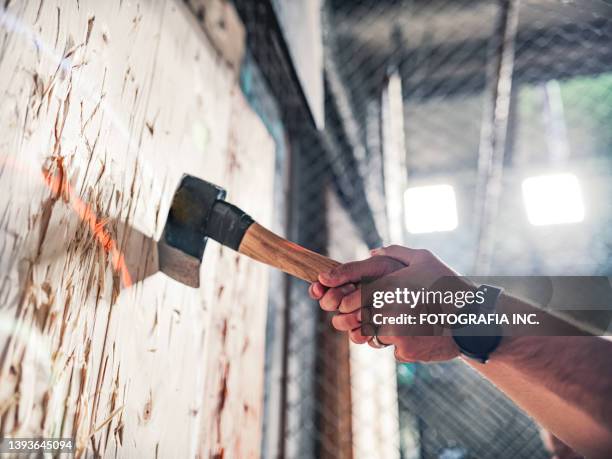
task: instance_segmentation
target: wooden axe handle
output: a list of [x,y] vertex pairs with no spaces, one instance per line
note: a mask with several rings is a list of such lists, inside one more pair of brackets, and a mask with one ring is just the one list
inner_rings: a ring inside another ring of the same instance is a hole
[[239,252],[261,262],[279,269],[286,273],[308,282],[316,281],[320,273],[328,271],[341,264],[329,258],[311,251],[299,245],[282,238],[258,224],[254,222],[245,233],[239,247]]

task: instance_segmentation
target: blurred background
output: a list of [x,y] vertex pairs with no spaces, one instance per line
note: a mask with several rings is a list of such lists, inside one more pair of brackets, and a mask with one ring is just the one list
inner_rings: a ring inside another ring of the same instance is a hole
[[[392,243],[430,249],[461,273],[472,275],[600,274],[609,276],[612,270],[612,182],[612,3],[600,0],[405,0],[319,0],[300,3],[278,0],[271,2],[234,2],[247,28],[248,51],[240,83],[277,140],[279,172],[277,227],[298,242],[343,261],[368,257],[367,249]],[[308,298],[305,284],[274,274],[267,333],[266,400],[263,455],[267,457],[548,458],[537,426],[496,389],[460,362],[437,364],[395,364],[392,353],[354,346],[329,326],[330,319]]]

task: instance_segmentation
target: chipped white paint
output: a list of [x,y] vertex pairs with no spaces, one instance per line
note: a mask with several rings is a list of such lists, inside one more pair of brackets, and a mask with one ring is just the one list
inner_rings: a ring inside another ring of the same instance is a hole
[[[112,253],[121,253],[136,230],[151,238],[160,236],[174,188],[185,171],[228,188],[231,199],[266,225],[272,213],[273,144],[259,120],[247,106],[235,84],[235,76],[212,49],[196,21],[180,2],[23,0],[0,11],[0,203],[0,434],[18,436],[76,436],[80,453],[114,457],[257,457],[259,449],[267,279],[265,269],[209,242],[202,271],[202,289],[192,290],[158,273],[132,285]],[[149,255],[144,247],[137,268],[143,270]]]

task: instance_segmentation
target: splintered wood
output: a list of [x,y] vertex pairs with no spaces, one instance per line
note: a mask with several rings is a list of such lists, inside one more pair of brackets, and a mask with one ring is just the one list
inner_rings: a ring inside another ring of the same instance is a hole
[[[156,272],[152,239],[161,234],[172,195],[183,173],[187,172],[228,188],[230,199],[265,225],[271,220],[275,147],[263,125],[247,105],[235,83],[235,73],[211,47],[198,24],[181,2],[158,2],[26,0],[6,3],[0,14],[0,290],[0,437],[75,437],[78,456],[139,457],[258,457],[260,449],[267,269],[210,241],[203,263],[200,290],[190,289]],[[142,245],[127,247],[138,234]]]

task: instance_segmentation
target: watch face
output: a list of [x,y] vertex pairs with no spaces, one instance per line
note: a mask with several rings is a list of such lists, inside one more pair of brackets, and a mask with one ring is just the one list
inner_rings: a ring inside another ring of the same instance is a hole
[[482,336],[466,336],[453,334],[453,338],[459,348],[460,352],[468,357],[475,359],[483,363],[487,361],[490,355],[498,346],[501,341],[501,327],[495,326],[498,330],[497,334],[494,334]]
[[[502,329],[499,324],[489,324],[487,325],[470,325],[465,327],[453,329],[453,338],[461,353],[466,356],[484,363],[492,352],[496,349],[501,341]],[[483,284],[477,289],[485,293],[485,301],[480,307],[479,313],[484,314],[495,313],[496,305],[498,299],[503,290],[499,288]]]

